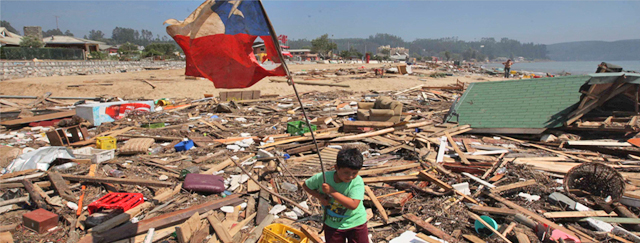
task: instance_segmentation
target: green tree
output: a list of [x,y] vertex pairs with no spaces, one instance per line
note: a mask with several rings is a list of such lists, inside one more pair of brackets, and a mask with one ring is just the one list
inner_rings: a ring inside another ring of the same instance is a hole
[[64,33],[59,29],[50,29],[52,30],[43,31],[42,36],[44,37],[48,37],[56,35],[64,35]]
[[139,38],[139,33],[138,31],[131,28],[115,27],[113,31],[112,32],[112,38],[115,43],[116,44],[120,44],[129,42],[130,43],[136,43],[138,38]]
[[144,57],[153,56],[161,56],[159,55],[168,56],[172,56],[175,51],[176,53],[176,46],[172,43],[151,43],[144,48],[143,55]]
[[91,59],[103,60],[107,58],[107,54],[103,52],[97,51],[94,51],[90,52]]
[[21,40],[20,45],[21,47],[36,48],[40,48],[44,47],[45,43],[42,40],[35,36],[24,36]]
[[328,37],[328,34],[325,34],[311,41],[312,47],[312,52],[315,52],[319,54],[323,57],[326,57],[330,51],[337,49],[337,44],[330,41]]
[[100,30],[91,30],[87,39],[98,41],[102,41],[106,38],[104,38],[104,33]]
[[450,52],[449,51],[445,51],[444,54],[445,59],[446,57],[446,61],[449,61],[450,60],[452,56]]
[[7,29],[8,31],[19,35],[21,33],[13,27],[11,26],[10,22],[3,20],[1,21],[0,22],[0,27],[3,27]]
[[388,56],[390,53],[390,49],[382,49],[380,53]]
[[66,30],[64,33],[65,36],[72,36],[73,37],[74,36],[73,33],[70,32],[70,30]]
[[128,55],[138,53],[139,51],[136,45],[128,42],[119,47],[118,52],[119,53],[124,55]]

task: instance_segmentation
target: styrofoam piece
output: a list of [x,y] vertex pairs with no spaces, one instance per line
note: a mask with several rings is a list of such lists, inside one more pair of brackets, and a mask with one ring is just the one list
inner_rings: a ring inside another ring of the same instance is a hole
[[107,114],[106,113],[106,109],[111,106],[118,105],[133,103],[137,103],[146,104],[150,106],[150,111],[155,111],[154,101],[152,100],[150,101],[127,101],[111,102],[91,104],[84,104],[76,106],[76,115],[92,123],[93,126],[98,126],[105,122],[112,122],[116,120]]

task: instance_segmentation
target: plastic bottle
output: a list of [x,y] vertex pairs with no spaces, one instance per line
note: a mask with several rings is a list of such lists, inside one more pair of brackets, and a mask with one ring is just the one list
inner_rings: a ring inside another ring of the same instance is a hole
[[157,154],[161,152],[162,152],[163,147],[159,147],[161,146],[155,148],[149,153],[152,154]]
[[108,173],[108,175],[112,177],[121,178],[125,177],[125,176],[124,172],[120,171],[121,170],[114,169],[108,165],[106,165],[102,168]]
[[298,187],[294,184],[286,182],[282,182],[280,185],[282,189],[284,189],[288,191],[294,192],[298,190]]
[[73,162],[69,162],[61,165],[56,166],[55,165],[52,169],[60,171],[61,170],[65,170],[70,168],[78,164]]

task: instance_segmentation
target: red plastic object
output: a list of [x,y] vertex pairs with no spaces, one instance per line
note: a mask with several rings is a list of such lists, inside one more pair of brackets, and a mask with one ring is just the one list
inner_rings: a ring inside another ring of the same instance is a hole
[[128,210],[144,202],[143,194],[139,193],[110,193],[106,195],[88,205],[88,210],[90,214],[92,214],[100,209],[121,209],[126,212]]

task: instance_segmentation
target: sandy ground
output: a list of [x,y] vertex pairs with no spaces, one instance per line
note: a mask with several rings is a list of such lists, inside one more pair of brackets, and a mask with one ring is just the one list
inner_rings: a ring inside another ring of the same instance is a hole
[[[9,80],[0,82],[0,95],[15,95],[38,96],[50,91],[56,97],[95,97],[104,95],[125,98],[144,98],[148,99],[169,98],[202,98],[204,94],[217,94],[225,89],[216,89],[210,81],[202,79],[192,80],[185,80],[184,69],[170,70],[146,71],[99,75],[40,77]],[[443,86],[454,83],[459,80],[465,83],[502,80],[502,78],[491,77],[475,74],[463,76],[453,76],[442,78],[432,78],[427,76],[434,71],[420,70],[414,70],[415,72],[425,74],[424,77],[414,76],[387,75],[393,78],[349,79],[360,75],[340,76],[323,80],[312,80],[317,82],[330,83],[335,83],[336,78],[340,84],[349,84],[350,88],[340,87],[314,86],[297,84],[298,92],[317,91],[321,92],[338,90],[365,91],[375,90],[379,91],[390,90],[401,90],[419,85],[438,86]],[[284,77],[267,77],[246,90],[261,90],[261,94],[273,94],[286,95],[293,94],[293,89],[285,83],[278,83],[270,82],[269,79],[284,79]],[[314,64],[310,65],[289,65],[292,73],[305,70],[321,69],[357,68],[363,66],[367,68],[381,68],[383,64]],[[148,80],[157,87],[153,89],[149,84],[139,81],[143,79]],[[82,85],[79,87],[67,87],[70,85]],[[303,80],[298,77],[293,80]]]

